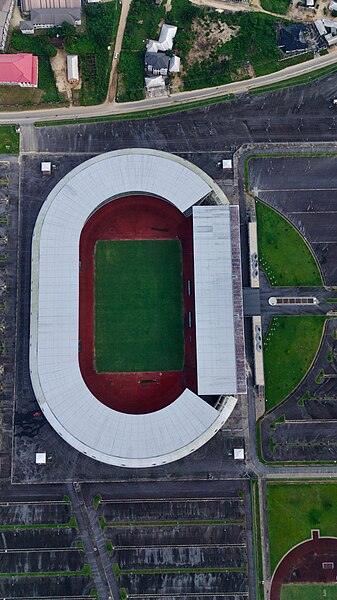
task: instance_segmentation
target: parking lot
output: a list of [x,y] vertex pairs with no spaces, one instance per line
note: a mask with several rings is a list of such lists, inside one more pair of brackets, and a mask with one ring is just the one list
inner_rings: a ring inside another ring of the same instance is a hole
[[153,595],[158,599],[172,594],[172,597],[197,594],[198,599],[207,596],[233,598],[240,600],[248,596],[246,512],[247,492],[246,485],[233,485],[227,497],[222,496],[204,499],[196,498],[170,498],[121,501],[104,498],[99,505],[98,514],[101,521],[105,523],[104,533],[111,551],[111,560],[118,575],[118,585],[133,597]]
[[337,285],[337,241],[336,236],[337,214],[337,156],[328,156],[298,157],[290,157],[252,158],[249,162],[249,185],[253,195],[259,198],[285,215],[298,229],[305,238],[315,255],[320,265],[325,284],[329,286]]
[[66,598],[89,598],[94,587],[83,549],[76,520],[72,514],[72,506],[68,500],[55,502],[8,502],[0,504],[0,520],[1,524],[0,539],[0,596],[8,598],[28,597],[35,598],[59,597]]
[[[337,156],[325,155],[309,157],[282,157],[252,158],[249,162],[249,184],[251,193],[282,213],[302,234],[310,246],[320,265],[325,284],[329,286],[337,285],[337,175],[335,171],[337,164]],[[337,363],[336,319],[331,319],[326,325],[321,345],[312,367],[296,390],[280,405],[267,414],[261,422],[263,455],[267,461],[334,461],[337,457],[337,446],[336,423],[337,415],[336,402],[337,398],[336,391]],[[334,304],[330,304],[325,301],[318,306],[324,313],[334,308]],[[296,314],[307,314],[307,307],[297,307]],[[270,317],[262,310],[265,327]],[[272,294],[269,288],[262,291],[261,297]],[[316,295],[315,288],[310,288],[311,295]],[[301,288],[301,295],[305,294],[305,288]],[[325,296],[329,296],[329,292],[324,292]],[[295,296],[298,288],[294,288]]]

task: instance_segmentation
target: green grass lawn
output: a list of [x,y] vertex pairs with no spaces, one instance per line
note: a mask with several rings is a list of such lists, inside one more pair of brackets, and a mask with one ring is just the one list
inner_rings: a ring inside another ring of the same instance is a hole
[[0,126],[0,154],[19,154],[19,133],[17,133],[14,126],[6,126]]
[[266,410],[269,410],[283,400],[299,383],[309,369],[315,356],[320,343],[325,317],[317,316],[280,316],[273,318],[267,335],[264,340],[264,363]]
[[290,4],[290,0],[261,0],[261,7],[265,10],[278,14],[282,14],[282,15],[286,14]]
[[281,600],[337,600],[337,588],[336,584],[287,584],[282,586],[281,591]]
[[259,259],[271,285],[280,286],[322,286],[323,284],[315,258],[299,233],[288,221],[277,212],[265,204],[256,200],[256,212],[258,232]]
[[98,241],[95,250],[95,364],[97,372],[130,372],[177,371],[182,369],[184,353],[182,268],[182,250],[179,240],[135,240],[130,241]]
[[271,572],[273,572],[279,561],[294,545],[311,537],[311,529],[319,529],[323,536],[337,536],[337,484],[301,483],[292,484],[274,483],[267,483],[267,503]]

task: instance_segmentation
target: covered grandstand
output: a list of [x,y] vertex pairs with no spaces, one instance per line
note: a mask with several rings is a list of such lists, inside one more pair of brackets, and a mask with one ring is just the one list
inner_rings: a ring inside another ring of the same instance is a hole
[[[200,169],[179,157],[153,150],[131,149],[111,152],[90,159],[73,170],[56,185],[42,207],[37,219],[32,240],[32,273],[30,359],[30,372],[35,395],[45,416],[54,429],[73,447],[94,459],[117,466],[140,467],[156,466],[179,459],[203,445],[221,428],[230,415],[237,401],[233,395],[245,392],[241,277],[239,253],[238,207],[231,207],[221,189]],[[80,280],[79,274],[81,233],[90,219],[100,208],[118,201],[123,206],[131,196],[147,196],[151,202],[169,203],[182,213],[193,218],[193,262],[195,315],[192,309],[187,312],[186,327],[193,329],[196,342],[196,390],[188,378],[177,396],[155,410],[125,412],[106,403],[88,387],[79,355],[81,336],[79,332]],[[209,397],[219,398],[219,402],[209,402]]]

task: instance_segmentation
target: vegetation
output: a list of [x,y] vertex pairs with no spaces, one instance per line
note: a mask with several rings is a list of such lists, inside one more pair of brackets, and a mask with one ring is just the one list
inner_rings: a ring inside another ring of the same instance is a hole
[[86,25],[86,32],[70,38],[66,44],[66,50],[70,53],[78,54],[80,58],[80,62],[82,74],[81,100],[81,104],[86,105],[91,105],[101,103],[105,100],[108,88],[112,56],[118,26],[121,4],[116,0],[104,3],[85,3],[82,7],[84,14]]
[[322,536],[337,536],[337,521],[335,517],[337,509],[337,484],[317,483],[267,483],[267,503],[271,572],[273,572],[279,561],[294,545],[311,537],[311,529],[315,528],[320,530]]
[[322,281],[318,267],[311,251],[299,233],[286,219],[273,209],[260,201],[256,201],[256,212],[258,231],[259,260],[268,278],[271,285],[280,286],[323,286]]
[[[175,48],[184,60],[184,89],[188,90],[225,84],[234,81],[250,78],[252,69],[257,77],[283,69],[288,66],[311,59],[313,55],[309,53],[285,59],[277,47],[276,40],[276,31],[279,20],[275,17],[257,12],[239,12],[228,14],[198,9],[199,11],[195,21],[200,23],[201,27],[206,30],[206,40],[212,26],[216,26],[221,31],[224,24],[236,32],[228,42],[213,44],[207,59],[191,61],[187,58],[188,51],[193,45],[193,32],[188,35],[181,44],[177,34]],[[185,36],[185,27],[181,33]],[[186,30],[190,32],[188,24]]]
[[282,316],[273,318],[267,335],[264,340],[264,362],[266,409],[269,410],[286,398],[298,385],[309,369],[314,359],[320,344],[325,318],[318,316]]
[[315,379],[315,382],[318,384],[322,384],[324,380],[324,369],[320,369],[319,373],[318,374]]
[[51,121],[36,122],[34,127],[60,126],[81,123],[106,122],[125,120],[138,120],[152,118],[158,116],[189,110],[201,107],[231,101],[236,97],[232,94],[228,94],[223,96],[219,96],[215,98],[211,98],[204,100],[179,104],[173,106],[169,106],[158,109],[148,110],[140,110],[125,114],[126,113],[119,113],[104,117],[95,117],[79,119],[74,119]]
[[101,502],[102,498],[100,494],[96,494],[93,500],[93,506],[96,511],[98,507]]
[[257,480],[251,480],[251,493],[252,515],[253,551],[254,549],[255,576],[256,594],[256,598],[259,599],[264,597],[264,590],[262,582],[263,580],[263,572],[262,549],[261,524],[260,522],[259,499],[258,483]]
[[106,549],[109,555],[111,555],[113,551],[113,547],[112,543],[110,539],[109,538],[106,542]]
[[316,584],[290,584],[282,585],[281,592],[281,600],[336,600],[337,596],[336,583],[328,584]]
[[19,154],[19,143],[20,139],[19,134],[16,130],[16,127],[11,125],[9,126],[0,126],[0,154]]
[[64,100],[57,90],[53,73],[50,63],[50,57],[56,56],[56,49],[49,41],[49,34],[45,33],[32,36],[26,35],[14,30],[10,44],[9,52],[28,52],[38,56],[38,88],[19,88],[16,86],[7,86],[2,89],[0,93],[0,102],[3,106],[14,105],[21,105],[26,106],[44,103],[58,103]]
[[253,95],[263,93],[270,92],[285,88],[290,87],[306,84],[328,75],[332,73],[336,72],[336,65],[334,64],[311,71],[305,74],[276,83],[269,86],[259,87],[249,90],[249,94]]
[[130,241],[100,241],[96,243],[95,258],[95,364],[97,372],[131,372],[178,371],[182,368],[184,347],[182,299],[182,253],[180,241],[175,240],[134,240]]
[[159,33],[159,23],[165,14],[165,3],[159,6],[155,4],[153,0],[137,0],[137,2],[132,2],[127,21],[123,39],[123,43],[118,68],[118,83],[116,100],[120,102],[139,100],[144,98],[144,66],[145,44],[147,39],[152,38],[157,38]]
[[275,13],[276,14],[282,14],[282,15],[286,14],[290,4],[290,0],[261,0],[261,6],[264,10]]

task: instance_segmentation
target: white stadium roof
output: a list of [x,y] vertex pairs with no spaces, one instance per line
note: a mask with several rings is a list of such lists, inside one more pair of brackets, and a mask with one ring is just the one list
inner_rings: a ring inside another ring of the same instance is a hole
[[102,404],[89,390],[83,380],[78,362],[79,280],[79,239],[84,224],[96,209],[110,199],[129,193],[147,193],[167,200],[184,212],[211,192],[217,196],[219,203],[228,204],[227,198],[211,178],[195,166],[180,158],[163,152],[143,149],[133,149],[110,152],[84,162],[63,178],[54,188],[43,205],[37,218],[32,241],[32,276],[30,354],[30,372],[34,391],[42,411],[53,428],[71,445],[88,456],[109,464],[131,467],[144,467],[162,464],[176,460],[197,449],[212,437],[226,421],[235,406],[236,399],[228,396],[220,413],[187,388],[171,405],[150,414],[136,415],[121,413]]
[[228,204],[223,206],[193,206],[194,283],[195,289],[197,364],[198,394],[203,395],[231,394],[237,392],[237,382],[233,308],[232,267],[231,235],[230,222],[230,208]]

